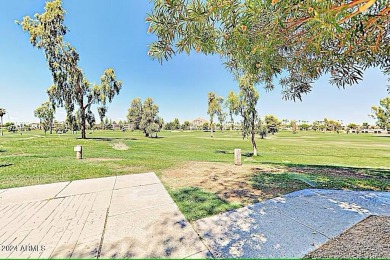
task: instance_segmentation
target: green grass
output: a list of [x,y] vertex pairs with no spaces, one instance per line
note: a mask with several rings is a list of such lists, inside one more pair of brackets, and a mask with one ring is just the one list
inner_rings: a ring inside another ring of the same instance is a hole
[[[44,134],[40,131],[32,131],[21,134],[5,133],[0,139],[0,188],[19,186],[105,176],[153,171],[158,173],[165,169],[190,161],[233,162],[233,148],[241,148],[243,154],[249,154],[252,150],[250,140],[242,140],[239,132],[227,131],[223,133],[217,131],[214,138],[210,138],[210,133],[200,132],[164,132],[160,133],[161,138],[154,139],[146,138],[139,132],[97,131],[87,136],[91,139],[82,140],[77,139],[78,135],[67,134],[57,135]],[[359,168],[390,169],[390,137],[367,134],[341,134],[306,132],[301,132],[295,135],[290,132],[281,132],[264,140],[258,139],[259,157],[243,157],[244,163],[259,164],[307,165],[346,166]],[[84,160],[76,160],[73,146],[83,145]],[[128,146],[129,150],[116,150],[112,147],[117,143],[122,143]]]
[[192,221],[233,209],[240,207],[240,204],[230,203],[220,198],[213,193],[205,191],[199,188],[193,187],[187,187],[189,188],[184,188],[173,191],[170,191],[170,194],[178,206],[181,211],[186,217],[190,221]]
[[[163,132],[159,134],[161,138],[154,139],[146,138],[139,132],[96,131],[85,140],[77,139],[78,135],[66,134],[44,135],[40,130],[19,134],[5,133],[0,139],[0,189],[4,188],[98,177],[153,171],[159,174],[166,169],[179,166],[183,163],[191,161],[224,162],[233,163],[233,148],[242,148],[243,164],[250,164],[259,169],[250,180],[254,189],[260,189],[271,196],[279,195],[306,188],[321,188],[367,190],[390,190],[390,136],[383,136],[367,134],[341,134],[310,132],[300,132],[296,135],[289,132],[281,132],[267,138],[257,140],[259,156],[251,157],[252,148],[249,140],[242,140],[240,133],[235,131],[217,132],[214,138],[210,138],[210,133],[202,132]],[[239,207],[239,203],[230,203],[218,197],[215,193],[193,187],[178,189],[167,187],[170,194],[186,217],[191,221]],[[83,145],[83,160],[76,160],[73,148],[77,145]],[[275,172],[267,172],[263,166],[279,169]],[[116,146],[127,148],[127,150],[116,150]]]
[[273,193],[276,195],[280,195],[307,188],[328,189],[337,189],[360,190],[373,190],[386,191],[390,186],[390,178],[377,178],[373,177],[359,178],[354,177],[332,176],[322,175],[324,174],[308,173],[285,172],[281,173],[256,173],[251,180],[254,188],[259,189],[267,193]]

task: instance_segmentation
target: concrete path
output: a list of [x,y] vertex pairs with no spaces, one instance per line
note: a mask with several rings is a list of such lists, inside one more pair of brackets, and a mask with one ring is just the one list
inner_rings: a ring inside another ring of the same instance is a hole
[[294,192],[281,197],[196,221],[193,226],[188,223],[154,173],[139,174],[75,181],[0,190],[0,258],[162,258],[195,258],[218,257],[229,258],[233,257],[258,258],[300,258],[370,215],[381,215],[390,216],[390,193],[323,190],[310,189]]
[[0,190],[0,258],[126,258],[131,257],[138,258],[165,257],[184,258],[189,257],[202,258],[210,254],[192,227],[185,219],[157,177],[154,173],[147,173],[113,177],[101,178]]
[[199,220],[195,223],[194,227],[206,243],[214,257],[231,258],[239,257],[246,258],[301,258],[321,245],[370,215],[379,215],[390,216],[390,192],[364,192],[308,189],[291,193],[284,196],[211,217]]

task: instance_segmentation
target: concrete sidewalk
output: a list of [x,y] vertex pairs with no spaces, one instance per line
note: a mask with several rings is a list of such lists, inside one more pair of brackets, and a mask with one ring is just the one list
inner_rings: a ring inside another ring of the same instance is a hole
[[146,173],[75,181],[0,190],[0,258],[196,258],[217,257],[230,258],[234,257],[255,258],[300,258],[370,215],[379,215],[390,216],[390,192],[364,192],[309,189],[291,193],[284,196],[200,220],[191,225],[186,220],[154,173]]
[[0,258],[130,258],[170,257],[179,258],[194,257],[198,258],[209,256],[208,251],[194,230],[181,213],[157,177],[154,173],[120,176],[84,180],[0,190]]
[[203,238],[214,257],[231,258],[301,258],[321,245],[370,215],[377,215],[390,216],[390,192],[364,192],[333,190],[322,190],[310,189],[291,193],[284,196],[197,221],[194,226],[198,233]]

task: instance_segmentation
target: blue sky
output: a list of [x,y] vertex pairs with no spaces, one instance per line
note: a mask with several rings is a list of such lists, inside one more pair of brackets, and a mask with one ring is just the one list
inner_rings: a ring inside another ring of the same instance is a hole
[[[153,35],[147,35],[146,13],[151,11],[151,4],[146,0],[82,0],[64,0],[64,7],[67,12],[65,23],[70,30],[65,39],[80,53],[80,66],[84,71],[89,81],[98,83],[100,76],[105,68],[113,67],[118,79],[122,80],[123,86],[121,93],[109,104],[108,117],[114,120],[125,119],[130,102],[134,97],[146,98],[151,96],[160,107],[160,114],[167,123],[177,117],[181,120],[192,120],[198,117],[207,118],[207,92],[214,91],[225,98],[230,90],[238,91],[237,85],[233,78],[225,69],[218,56],[206,56],[199,54],[179,55],[161,65],[147,56],[148,45],[155,39]],[[20,20],[25,16],[43,12],[44,0],[14,0],[0,2],[0,106],[8,111],[3,121],[26,122],[34,122],[38,121],[33,114],[34,109],[47,100],[46,89],[52,84],[51,75],[42,52],[32,47],[29,41],[29,36],[13,21]],[[325,117],[346,122],[374,122],[369,117],[371,106],[378,104],[379,100],[387,96],[386,87],[386,77],[377,69],[370,69],[365,74],[364,81],[357,85],[340,90],[329,84],[326,76],[315,83],[312,92],[303,98],[303,102],[283,101],[280,86],[271,92],[266,92],[259,86],[260,98],[258,107],[261,115],[273,114],[282,119],[292,119],[313,121]],[[59,109],[56,119],[61,120],[65,119],[65,113]]]

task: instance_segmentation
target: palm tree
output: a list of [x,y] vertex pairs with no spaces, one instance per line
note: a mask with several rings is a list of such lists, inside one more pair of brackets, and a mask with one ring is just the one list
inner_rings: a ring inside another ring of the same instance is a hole
[[4,108],[0,108],[0,112],[1,124],[1,134],[3,137],[3,117],[6,113],[6,110]]

